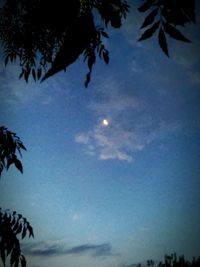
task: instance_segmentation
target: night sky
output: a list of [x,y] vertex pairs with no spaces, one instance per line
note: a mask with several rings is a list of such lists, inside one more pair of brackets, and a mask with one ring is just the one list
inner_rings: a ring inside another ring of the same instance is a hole
[[184,254],[189,259],[200,254],[200,103],[200,48],[199,27],[191,25],[183,33],[192,40],[192,44],[170,41],[169,45],[170,59],[163,54],[155,39],[143,42],[136,42],[140,35],[139,28],[143,18],[133,13],[121,29],[110,32],[110,39],[105,41],[110,52],[111,61],[107,67],[100,61],[95,65],[91,82],[88,88],[84,89],[84,81],[87,70],[82,57],[65,72],[61,72],[42,83],[36,83],[30,80],[28,84],[18,79],[19,71],[18,66],[13,64],[5,68],[2,59],[0,73],[0,124],[17,133],[27,148],[23,155],[24,174],[22,175],[12,166],[8,172],[3,173],[0,182],[0,199],[1,207],[17,211],[29,220],[34,229],[35,239],[24,239],[22,248],[30,267],[82,267],[132,267],[139,262],[144,263],[147,259],[161,260],[166,253]]

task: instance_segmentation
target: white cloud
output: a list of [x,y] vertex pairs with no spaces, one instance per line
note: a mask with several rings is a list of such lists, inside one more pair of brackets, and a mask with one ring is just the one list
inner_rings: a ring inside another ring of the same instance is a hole
[[79,134],[75,136],[75,141],[78,143],[84,144],[88,144],[89,143],[89,139],[90,139],[88,135],[89,134],[83,133]]
[[78,212],[74,213],[73,213],[71,217],[72,221],[75,221],[73,222],[81,220],[82,216],[83,216],[82,213]]
[[158,125],[153,121],[150,123],[144,119],[145,118],[140,117],[144,124],[143,125],[137,122],[135,125],[131,125],[130,129],[125,129],[121,124],[117,122],[113,122],[113,125],[105,128],[98,124],[92,130],[85,133],[81,133],[76,136],[76,142],[83,145],[85,150],[85,153],[92,156],[97,155],[100,160],[104,160],[115,159],[129,162],[133,161],[135,153],[144,149],[147,145],[160,138],[169,131],[176,130],[178,126],[172,125],[168,125],[163,122],[159,122]]
[[[89,107],[97,116],[97,122],[93,127],[93,128],[87,131],[79,133],[75,136],[75,142],[82,145],[84,149],[84,153],[91,156],[95,156],[102,160],[109,160],[114,159],[122,161],[133,162],[135,153],[141,151],[149,144],[163,136],[167,132],[177,129],[176,124],[168,123],[153,114],[148,114],[141,102],[132,94],[127,95],[126,90],[123,90],[112,78],[102,86],[103,90],[100,100],[90,104]],[[108,119],[109,123],[108,127],[103,127],[101,122],[103,118]]]
[[42,101],[43,106],[44,105],[48,105],[52,103],[53,99],[51,96],[48,96],[47,98]]
[[130,69],[131,67],[131,72],[135,74],[141,74],[143,70],[142,71],[142,67],[141,67],[139,62],[135,60],[132,60],[131,65]]

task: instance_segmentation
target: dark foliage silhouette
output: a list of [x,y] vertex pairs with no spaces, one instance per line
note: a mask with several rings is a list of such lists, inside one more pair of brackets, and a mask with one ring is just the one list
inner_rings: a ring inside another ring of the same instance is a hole
[[167,41],[166,34],[172,38],[180,41],[187,42],[191,41],[185,37],[175,26],[186,26],[184,25],[191,22],[195,23],[195,0],[189,1],[183,1],[179,0],[173,1],[168,0],[164,1],[151,0],[147,0],[137,9],[141,12],[149,12],[140,28],[145,29],[142,35],[138,41],[144,40],[150,38],[157,30],[158,34],[158,41],[160,46],[165,54],[169,56]]
[[0,207],[0,238],[1,236],[0,243],[0,256],[2,261],[5,267],[6,259],[6,257],[10,256],[10,266],[14,266],[15,267],[19,266],[21,263],[21,267],[25,267],[26,265],[26,261],[25,257],[21,252],[20,244],[18,236],[20,236],[22,240],[28,233],[30,237],[34,237],[32,226],[30,224],[21,214],[17,214],[16,211],[11,211],[7,210],[3,211]]
[[21,162],[18,158],[16,153],[18,152],[20,156],[22,156],[21,151],[22,150],[26,150],[26,149],[19,137],[14,133],[10,131],[6,128],[2,126],[1,128],[0,126],[0,177],[4,168],[6,168],[8,170],[11,165],[14,164],[17,169],[22,173],[23,173],[23,167]]
[[[176,253],[174,253],[170,255],[165,255],[164,257],[164,261],[159,262],[158,264],[155,264],[155,261],[151,260],[148,260],[147,262],[147,266],[152,267],[156,266],[159,267],[199,267],[200,265],[200,257],[196,258],[192,258],[194,259],[191,261],[185,259],[184,255],[178,257]],[[139,264],[138,267],[142,265],[140,264]]]
[[[85,85],[87,87],[91,77],[92,68],[98,57],[108,64],[109,60],[109,53],[103,42],[104,38],[108,38],[109,27],[116,28],[120,28],[124,20],[129,13],[130,7],[126,0],[75,0],[67,1],[58,0],[55,5],[51,1],[47,3],[43,0],[5,0],[0,11],[0,38],[3,48],[5,64],[18,60],[21,68],[20,78],[24,78],[28,82],[30,74],[34,80],[43,81],[62,70],[66,70],[66,68],[77,60],[80,55],[84,55],[84,59],[88,66],[89,70],[86,76]],[[183,42],[190,42],[177,28],[177,26],[184,26],[189,23],[195,23],[195,0],[148,0],[142,1],[142,5],[138,8],[139,12],[147,14],[141,27],[144,31],[138,41],[146,40],[151,37],[157,32],[158,42],[164,53],[169,56],[167,40],[170,37]]]
[[[22,215],[17,213],[16,211],[4,210],[0,209],[0,257],[5,267],[7,257],[10,257],[10,266],[18,267],[21,263],[21,267],[26,267],[26,261],[25,257],[21,252],[19,238],[24,239],[29,233],[29,237],[34,237],[32,226],[30,224]],[[23,169],[21,161],[17,157],[16,153],[18,152],[21,157],[21,150],[26,150],[26,149],[19,137],[14,133],[10,131],[6,128],[2,126],[0,129],[0,177],[4,169],[9,170],[10,165],[14,164],[17,169],[22,173]]]

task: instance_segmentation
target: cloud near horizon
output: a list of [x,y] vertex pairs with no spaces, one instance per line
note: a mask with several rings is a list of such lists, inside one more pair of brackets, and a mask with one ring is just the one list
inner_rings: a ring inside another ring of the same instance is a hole
[[24,245],[23,246],[23,250],[27,255],[36,256],[47,257],[51,256],[70,255],[88,255],[94,257],[104,257],[118,255],[114,253],[113,253],[111,245],[108,243],[98,244],[100,245],[92,244],[85,244],[78,246],[67,248],[66,247],[63,243],[59,242],[46,242],[40,241],[42,242],[35,243],[31,243]]

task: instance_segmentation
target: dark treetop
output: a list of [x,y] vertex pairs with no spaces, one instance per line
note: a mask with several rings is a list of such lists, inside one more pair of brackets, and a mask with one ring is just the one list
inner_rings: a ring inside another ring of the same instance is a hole
[[[67,1],[57,0],[55,5],[54,1],[34,0],[6,0],[1,4],[0,13],[0,38],[3,49],[3,53],[5,65],[9,62],[19,62],[21,69],[20,78],[24,78],[28,82],[30,74],[35,80],[44,80],[62,70],[66,70],[68,66],[77,60],[80,55],[83,55],[89,70],[86,76],[85,87],[89,83],[93,65],[98,57],[108,64],[109,60],[109,53],[103,43],[103,39],[108,37],[109,27],[116,28],[120,28],[130,9],[132,3],[124,0],[69,0]],[[147,0],[142,2],[137,11],[144,13],[144,20],[141,26],[142,34],[138,41],[146,40],[156,34],[160,46],[165,54],[169,56],[167,40],[166,36],[185,42],[191,42],[176,28],[195,21],[195,0]]]

